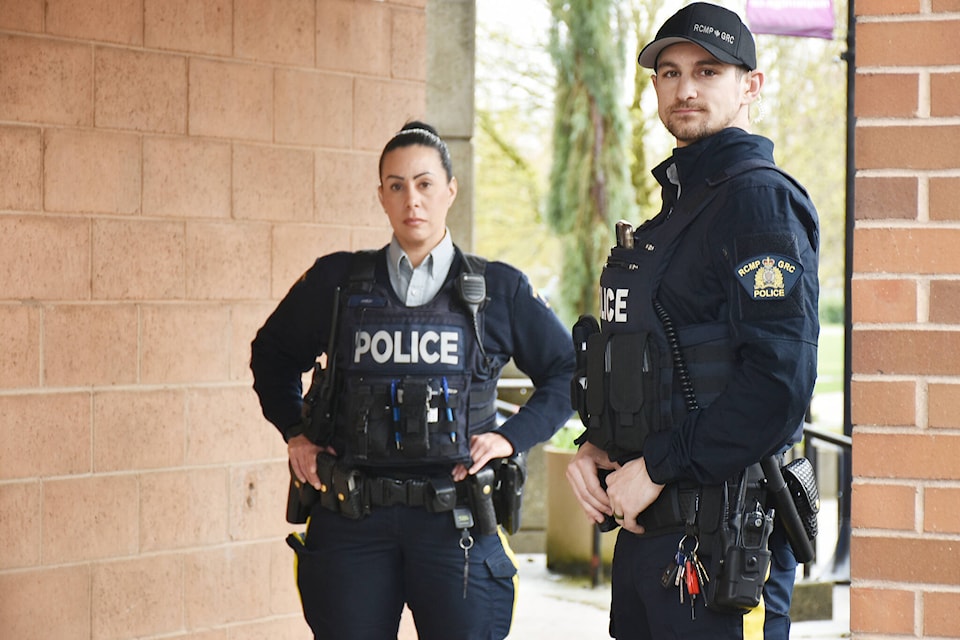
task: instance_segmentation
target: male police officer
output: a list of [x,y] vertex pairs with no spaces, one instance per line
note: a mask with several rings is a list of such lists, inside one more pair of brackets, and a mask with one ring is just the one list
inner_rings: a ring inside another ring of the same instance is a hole
[[758,462],[783,452],[798,439],[815,380],[818,328],[817,215],[804,190],[773,165],[773,143],[749,132],[749,107],[758,97],[765,77],[757,69],[754,38],[735,13],[715,5],[695,2],[669,18],[639,56],[639,65],[652,69],[661,120],[678,143],[671,156],[653,170],[664,194],[661,213],[634,231],[620,224],[618,241],[601,276],[601,323],[584,319],[574,329],[574,339],[583,355],[577,404],[588,430],[566,476],[587,515],[600,524],[611,520],[620,525],[612,572],[611,636],[620,639],[702,638],[707,639],[761,637],[751,623],[761,616],[765,638],[787,638],[796,561],[779,525],[774,528]]

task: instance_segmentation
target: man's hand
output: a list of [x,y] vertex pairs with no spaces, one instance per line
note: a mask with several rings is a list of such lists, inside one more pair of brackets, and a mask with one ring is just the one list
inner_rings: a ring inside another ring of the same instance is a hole
[[322,450],[336,456],[336,452],[330,447],[321,447],[313,443],[303,434],[292,437],[288,442],[288,455],[291,468],[297,479],[302,483],[308,483],[320,491],[320,482],[317,472],[317,456]]
[[648,475],[645,460],[641,457],[626,463],[619,469],[611,473],[606,478],[607,490],[611,506],[615,509],[614,516],[624,529],[639,534],[644,533],[644,528],[637,523],[637,516],[658,498],[665,485],[654,483]]
[[571,462],[567,465],[566,476],[572,488],[573,492],[581,507],[589,518],[597,523],[601,523],[606,516],[614,513],[609,497],[600,484],[597,471],[599,468],[606,469],[616,469],[618,465],[610,460],[607,453],[590,443],[586,441],[579,449]]
[[462,464],[456,465],[452,473],[453,479],[458,482],[466,478],[468,474],[475,474],[493,459],[510,457],[514,452],[514,447],[505,437],[495,432],[488,432],[472,436],[470,440],[470,452],[473,463],[469,470]]

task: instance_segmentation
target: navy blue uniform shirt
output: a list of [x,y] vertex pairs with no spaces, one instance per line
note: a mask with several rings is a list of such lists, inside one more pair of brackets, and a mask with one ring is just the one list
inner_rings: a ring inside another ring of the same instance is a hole
[[[659,298],[676,326],[715,322],[727,324],[737,364],[725,390],[707,407],[691,413],[677,429],[651,434],[644,444],[644,455],[650,477],[659,484],[686,479],[707,484],[722,482],[749,465],[786,447],[801,429],[816,377],[818,322],[818,238],[816,210],[802,188],[775,170],[752,170],[732,179],[725,201],[715,201],[687,228],[659,289]],[[667,168],[675,164],[682,197],[722,170],[752,157],[773,162],[773,142],[734,127],[676,151],[653,171],[663,188],[664,204],[658,219],[668,215],[677,199],[677,186],[667,178]],[[790,264],[794,271],[777,270],[787,281],[789,295],[784,298],[758,299],[752,294],[755,279],[768,255]],[[642,226],[637,233],[637,242],[642,242]]]

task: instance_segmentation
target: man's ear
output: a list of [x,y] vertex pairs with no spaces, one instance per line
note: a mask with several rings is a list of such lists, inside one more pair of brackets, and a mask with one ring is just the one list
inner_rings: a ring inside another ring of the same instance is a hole
[[764,74],[760,71],[751,71],[746,74],[745,81],[744,100],[745,104],[750,104],[758,99],[764,82]]

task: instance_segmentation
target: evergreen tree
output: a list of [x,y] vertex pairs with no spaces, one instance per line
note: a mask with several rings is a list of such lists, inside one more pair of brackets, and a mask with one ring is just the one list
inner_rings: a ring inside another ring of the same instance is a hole
[[557,307],[562,318],[569,322],[582,313],[598,313],[597,285],[601,270],[613,241],[613,224],[619,219],[633,220],[637,214],[630,174],[630,133],[623,93],[626,25],[615,0],[550,0],[552,17],[550,49],[557,71],[553,142],[554,151],[546,218],[563,242],[562,288]]
[[654,38],[657,27],[656,23],[658,12],[664,4],[664,0],[632,0],[632,19],[634,38],[636,49],[631,59],[633,64],[633,96],[629,111],[630,122],[632,130],[631,145],[631,178],[641,219],[647,219],[656,214],[659,209],[659,191],[656,182],[648,168],[647,155],[647,139],[649,128],[659,123],[658,114],[643,113],[642,101],[645,91],[651,84],[651,74],[648,69],[639,68],[636,61],[642,48]]

